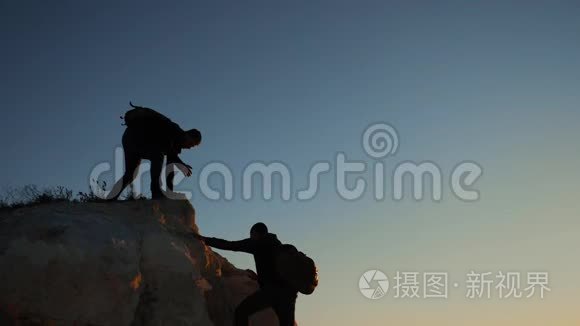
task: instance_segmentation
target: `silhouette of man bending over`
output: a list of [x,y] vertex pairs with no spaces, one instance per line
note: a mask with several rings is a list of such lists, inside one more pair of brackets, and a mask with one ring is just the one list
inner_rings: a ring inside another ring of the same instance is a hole
[[[182,149],[189,149],[199,145],[202,138],[201,133],[196,129],[185,131],[175,123],[161,114],[151,109],[137,106],[130,104],[134,109],[127,112],[124,117],[127,127],[122,138],[125,161],[125,171],[123,177],[117,181],[107,199],[114,200],[118,198],[122,192],[135,178],[142,158],[151,161],[151,191],[153,200],[162,198],[163,194],[160,181],[164,158],[167,157],[167,165],[174,164],[188,177],[192,174],[191,167],[183,162],[178,156]],[[173,191],[173,180],[174,172],[169,172],[166,181],[167,191]]]

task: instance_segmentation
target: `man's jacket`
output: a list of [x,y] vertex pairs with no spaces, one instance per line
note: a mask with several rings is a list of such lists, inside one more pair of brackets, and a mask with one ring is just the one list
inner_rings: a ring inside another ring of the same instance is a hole
[[149,159],[159,157],[159,155],[167,155],[169,162],[177,162],[182,163],[178,156],[181,152],[180,145],[186,137],[185,133],[175,122],[170,125],[141,125],[127,128],[123,136],[123,146],[126,152],[133,153],[142,158]]

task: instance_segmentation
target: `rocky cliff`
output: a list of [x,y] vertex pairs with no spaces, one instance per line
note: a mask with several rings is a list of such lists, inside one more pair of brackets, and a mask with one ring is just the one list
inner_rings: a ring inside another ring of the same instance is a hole
[[[54,203],[0,212],[0,325],[231,325],[235,306],[258,286],[249,272],[237,269],[225,259],[191,236],[191,232],[197,231],[194,208],[186,201],[144,201],[106,203]],[[253,325],[277,325],[277,320],[270,310],[254,316]]]

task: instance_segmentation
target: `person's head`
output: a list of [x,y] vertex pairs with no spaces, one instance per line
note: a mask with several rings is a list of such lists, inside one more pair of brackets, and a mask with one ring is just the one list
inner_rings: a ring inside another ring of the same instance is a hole
[[267,226],[263,223],[260,222],[253,225],[250,231],[250,237],[255,240],[259,239],[268,234],[268,230]]
[[192,129],[185,132],[186,135],[184,143],[182,145],[183,148],[188,149],[197,146],[201,143],[202,137],[200,131],[196,129]]

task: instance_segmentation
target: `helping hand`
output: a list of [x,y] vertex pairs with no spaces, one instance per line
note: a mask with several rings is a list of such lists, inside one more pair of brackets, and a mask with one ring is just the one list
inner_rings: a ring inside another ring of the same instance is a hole
[[192,167],[190,165],[184,164],[179,164],[179,168],[184,175],[188,177],[192,175]]
[[258,280],[258,276],[257,275],[254,271],[250,269],[246,269],[246,271],[247,275],[251,278],[250,279],[257,281]]

